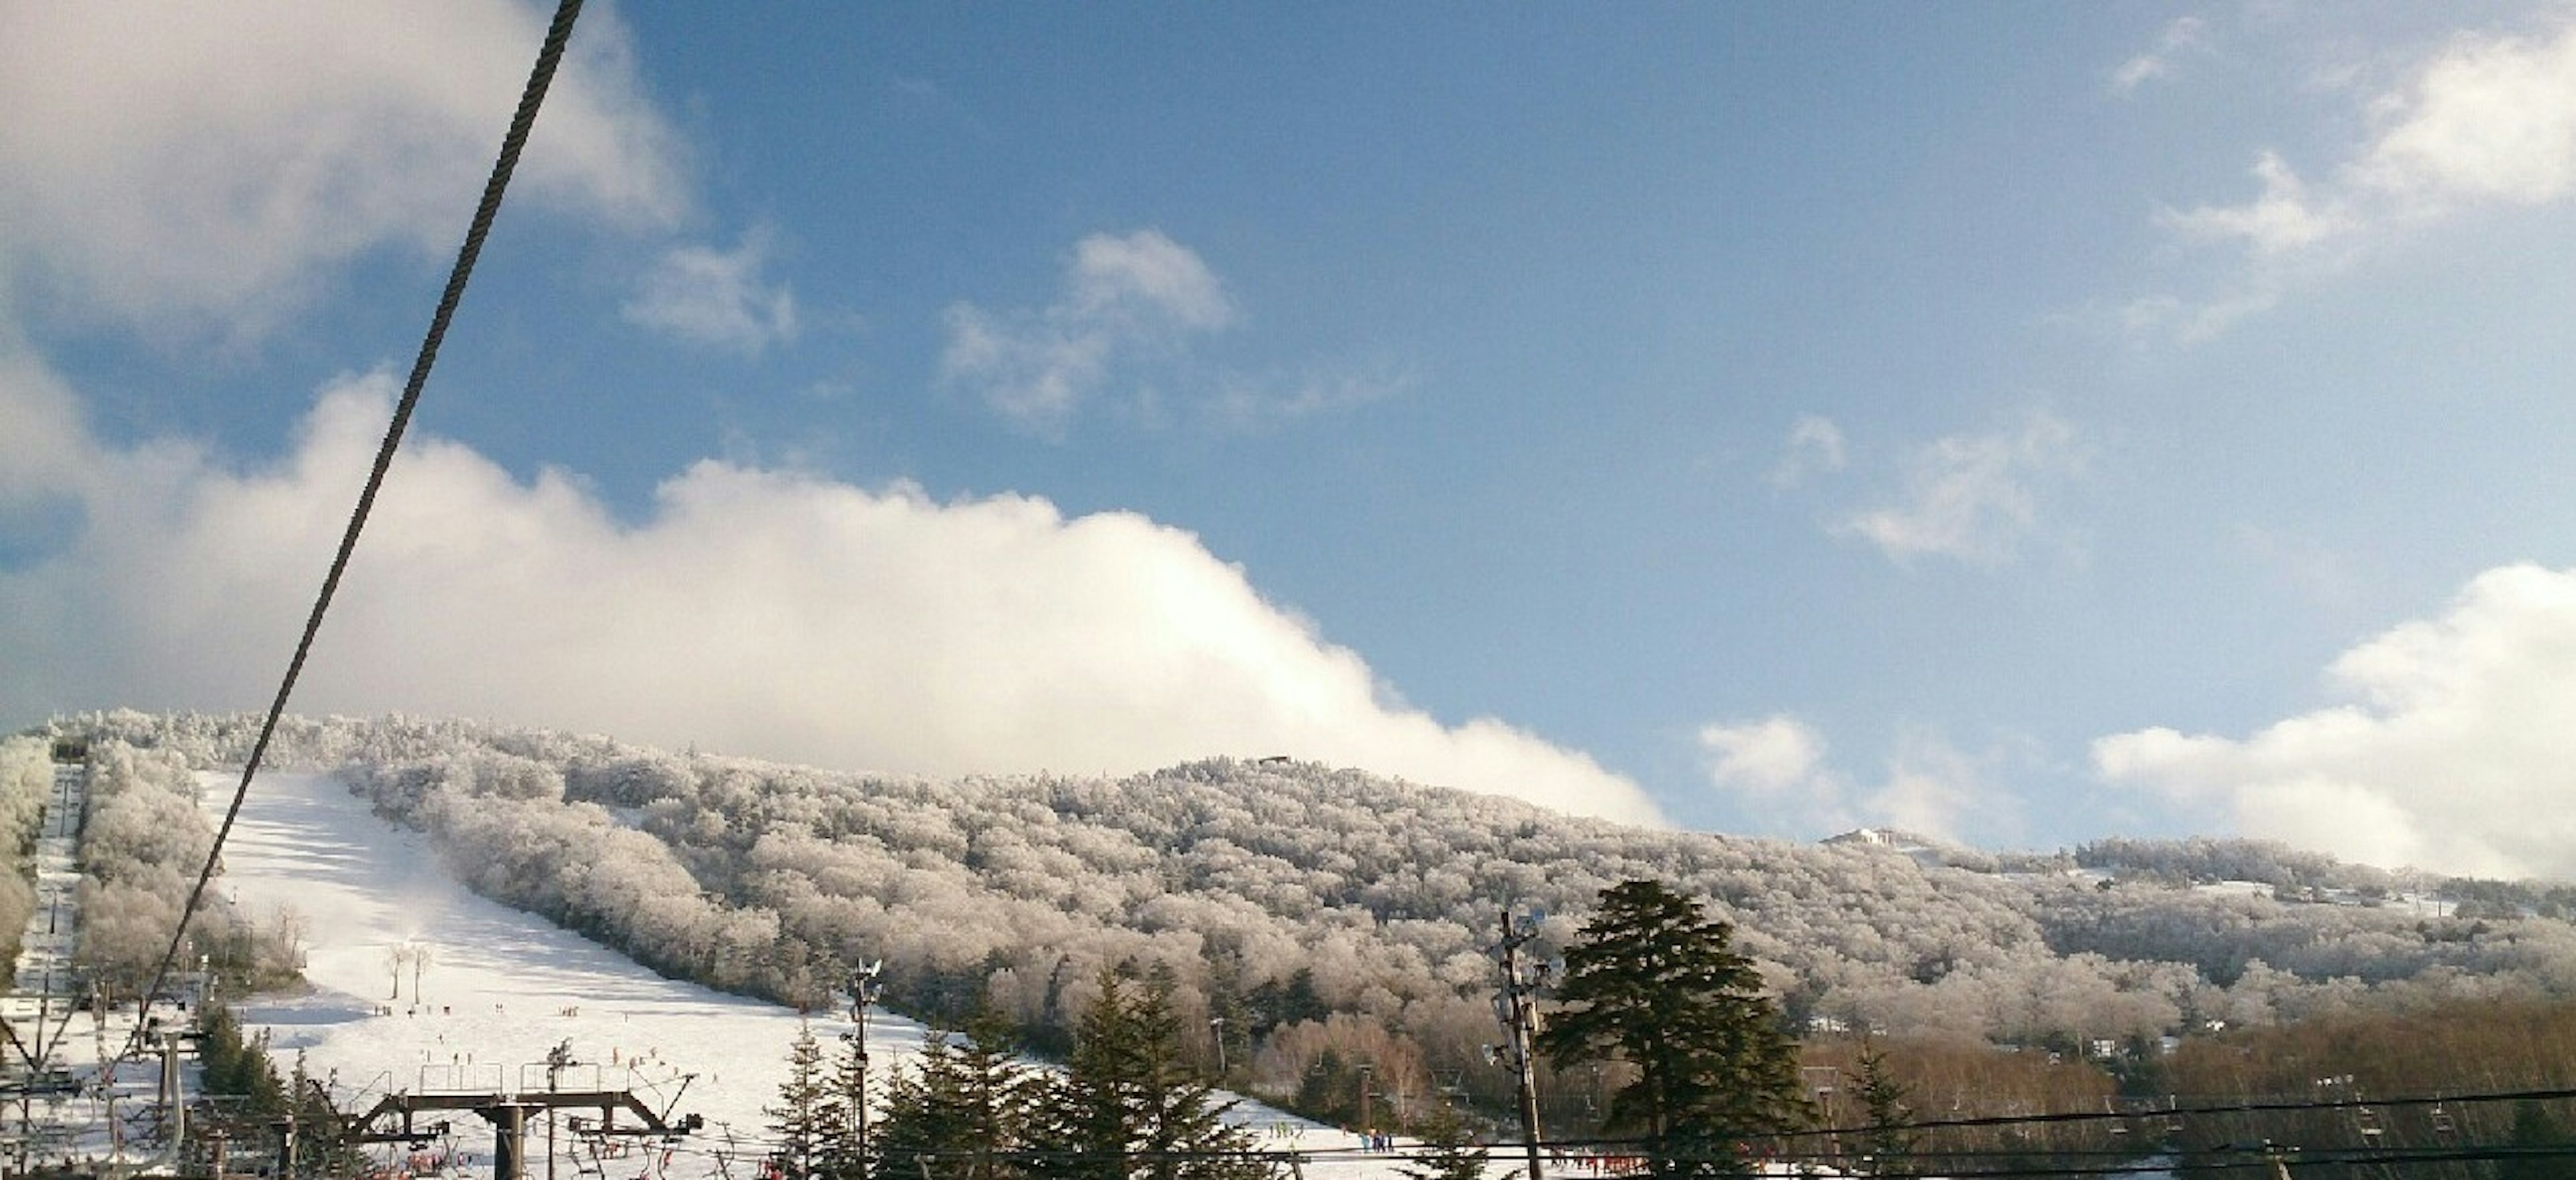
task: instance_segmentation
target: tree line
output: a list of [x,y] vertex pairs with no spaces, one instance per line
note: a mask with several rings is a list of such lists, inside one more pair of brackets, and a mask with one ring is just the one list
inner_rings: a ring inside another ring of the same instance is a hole
[[[1060,1072],[1035,1069],[1014,1056],[1010,1021],[989,1007],[978,1008],[954,1031],[931,1030],[917,1059],[896,1071],[884,1088],[883,1116],[871,1129],[857,1112],[867,1105],[862,1042],[847,1036],[835,1063],[805,1030],[793,1045],[771,1128],[780,1145],[769,1161],[780,1180],[860,1180],[870,1177],[982,1180],[1255,1180],[1277,1174],[1253,1133],[1229,1122],[1213,1082],[1183,1048],[1190,1034],[1172,1006],[1177,983],[1167,968],[1135,980],[1132,970],[1102,971]],[[1593,1151],[1641,1161],[1654,1178],[1749,1175],[1756,1144],[1810,1124],[1815,1112],[1801,1089],[1797,1050],[1750,960],[1733,950],[1733,929],[1658,882],[1640,879],[1610,887],[1571,948],[1539,1050],[1561,1068],[1600,1062],[1625,1066],[1609,1102]],[[1481,1180],[1489,1151],[1452,1112],[1420,1121],[1431,1140],[1402,1170],[1417,1180]]]

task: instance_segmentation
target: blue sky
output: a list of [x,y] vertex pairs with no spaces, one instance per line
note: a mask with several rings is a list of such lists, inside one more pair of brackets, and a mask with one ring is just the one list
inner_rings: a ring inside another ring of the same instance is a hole
[[[787,6],[594,6],[462,313],[302,708],[468,714],[779,757],[925,773],[1140,769],[1206,753],[1288,753],[1685,827],[1800,837],[1889,823],[1992,846],[2050,847],[2108,834],[2258,834],[2378,862],[2486,873],[2576,873],[2564,769],[2576,752],[2575,449],[2576,9],[2536,5]],[[433,10],[247,4],[205,14],[27,5],[1,20],[0,327],[0,712],[263,705],[524,74],[544,13],[489,0]]]

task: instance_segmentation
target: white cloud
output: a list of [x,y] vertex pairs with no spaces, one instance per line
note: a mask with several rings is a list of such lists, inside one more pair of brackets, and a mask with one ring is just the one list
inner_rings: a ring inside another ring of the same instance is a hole
[[1217,277],[1196,254],[1149,228],[1122,237],[1099,233],[1082,239],[1067,263],[1058,297],[1042,310],[1001,316],[964,301],[951,306],[946,316],[950,339],[941,363],[944,379],[974,388],[992,408],[1020,427],[1042,435],[1060,435],[1086,399],[1106,383],[1110,362],[1120,354],[1177,347],[1186,337],[1227,327],[1238,315]]
[[1826,738],[1813,726],[1789,713],[1778,713],[1755,720],[1706,723],[1695,734],[1712,789],[1729,801],[1740,822],[1753,832],[1811,840],[1855,828],[1868,822],[1853,805],[1846,780],[1828,764]]
[[2203,206],[2187,211],[2165,211],[2160,217],[2169,228],[2192,238],[2241,241],[2257,256],[2279,255],[2306,248],[2361,228],[2363,221],[2346,206],[2318,199],[2278,155],[2266,151],[2253,169],[2263,186],[2263,195],[2250,203],[2232,206]]
[[2206,22],[2199,17],[2186,15],[2170,22],[2161,33],[2156,46],[2127,60],[2112,72],[2111,87],[2115,93],[2126,94],[2134,91],[2147,82],[2168,77],[2176,70],[2179,59],[2188,54],[2205,53],[2209,48]]
[[667,252],[644,278],[641,291],[621,309],[629,322],[671,332],[687,340],[756,354],[771,344],[793,341],[799,328],[794,295],[784,284],[770,285],[760,278],[767,252],[767,235],[752,233],[731,253],[704,247],[676,247]]
[[1886,782],[1864,800],[1864,807],[1889,827],[1954,842],[1961,841],[1964,819],[1982,815],[1990,830],[1998,825],[2005,810],[2004,793],[1992,782],[1982,761],[1961,751],[1935,731],[1915,727],[1903,734],[1896,752],[1888,761]]
[[2250,201],[2162,211],[2158,219],[2181,237],[2241,245],[2245,268],[2219,292],[2194,303],[2162,297],[2135,302],[2128,311],[2133,329],[2171,331],[2187,341],[2213,334],[2276,304],[2285,285],[2342,267],[2390,237],[2488,206],[2538,206],[2562,201],[2576,191],[2576,21],[2563,20],[2540,36],[2458,36],[2413,70],[2404,82],[2367,101],[2363,112],[2373,129],[2358,146],[2311,183],[2274,151],[2260,154],[2253,169],[2262,191]]
[[1885,764],[1885,777],[1876,787],[1858,787],[1829,763],[1826,739],[1814,725],[1785,712],[1754,720],[1704,724],[1696,734],[1712,787],[1729,798],[1755,826],[1772,833],[1815,838],[1863,826],[1886,827],[1956,841],[1971,818],[1988,834],[2011,828],[2016,806],[1992,773],[1993,765],[2011,755],[2006,749],[1973,756],[1960,750],[1938,731],[1924,726],[1903,727]]
[[[1634,784],[1586,757],[1489,718],[1452,726],[1394,704],[1357,653],[1331,644],[1185,533],[1124,512],[1067,519],[1043,499],[1008,495],[938,504],[907,485],[877,491],[708,460],[665,482],[649,520],[621,524],[574,477],[552,472],[522,484],[465,446],[416,434],[397,463],[295,701],[300,710],[478,715],[826,764],[930,773],[1134,770],[1214,753],[1295,755],[1526,798],[1569,811],[1653,823],[1659,812]],[[382,430],[393,382],[378,375],[329,389],[284,460],[244,472],[168,442],[119,451],[87,437],[60,388],[26,366],[0,366],[0,400],[19,446],[67,457],[46,488],[0,487],[0,494],[73,496],[85,513],[77,535],[35,561],[0,569],[0,715],[107,706],[251,708],[265,704]]]
[[[310,299],[329,267],[386,245],[443,257],[455,250],[545,29],[546,15],[512,0],[472,0],[416,6],[252,0],[202,7],[105,0],[80,5],[13,5],[0,38],[0,279],[42,290],[49,312],[183,331],[255,336]],[[671,132],[651,110],[635,77],[626,33],[608,11],[585,17],[523,159],[518,196],[631,226],[670,225],[685,205]]]
[[2073,425],[2045,411],[2034,411],[2016,426],[1989,434],[1948,436],[1929,443],[1908,460],[1905,492],[1898,503],[1850,515],[1836,528],[1860,536],[1900,563],[1924,554],[1990,564],[2010,559],[2023,539],[2042,527],[2041,492],[2082,472],[2086,459],[2082,440]]
[[2424,214],[2482,202],[2534,205],[2557,201],[2576,189],[2576,23],[2569,23],[2547,38],[2459,38],[2437,55],[2408,87],[2374,104],[2384,130],[2348,171],[2352,184],[2387,195],[2403,213]]
[[2576,876],[2576,818],[2567,771],[2576,755],[2576,571],[2516,565],[2483,572],[2438,618],[2408,622],[2347,652],[2332,665],[2329,678],[2345,699],[2236,739],[2153,728],[2101,738],[2092,750],[2098,770],[2109,780],[2150,788],[2178,802],[2222,808],[2246,835],[2278,839],[2370,863],[2490,876]]
[[1122,237],[1096,233],[1079,242],[1067,275],[1065,301],[1050,311],[1083,323],[1132,325],[1143,330],[1166,322],[1199,330],[1225,327],[1237,314],[1216,276],[1196,254],[1151,228]]
[[1738,723],[1709,723],[1698,731],[1698,743],[1711,760],[1710,773],[1713,783],[1724,788],[1760,796],[1774,796],[1800,788],[1831,786],[1820,781],[1824,768],[1825,743],[1820,732],[1789,714],[1775,714],[1757,721]]
[[1812,474],[1840,472],[1847,464],[1847,448],[1843,432],[1832,420],[1818,415],[1802,415],[1793,425],[1783,448],[1782,456],[1770,474],[1769,481],[1776,488],[1787,489],[1799,486]]

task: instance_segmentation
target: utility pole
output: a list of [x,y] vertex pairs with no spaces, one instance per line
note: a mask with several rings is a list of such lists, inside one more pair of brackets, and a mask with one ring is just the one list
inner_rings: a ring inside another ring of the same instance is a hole
[[1541,1135],[1532,1055],[1536,1033],[1536,971],[1525,972],[1520,949],[1536,935],[1530,924],[1517,928],[1508,904],[1502,911],[1502,938],[1494,949],[1503,974],[1503,992],[1496,1002],[1496,1013],[1505,1033],[1501,1064],[1514,1071],[1527,1163],[1527,1180],[1542,1180]]
[[869,1138],[869,1119],[867,1079],[869,1052],[867,1045],[868,1010],[881,998],[883,986],[879,978],[883,960],[879,959],[861,968],[854,977],[851,990],[851,1013],[856,1029],[843,1035],[851,1040],[858,1092],[853,1098],[853,1120],[857,1141],[855,1146],[862,1176],[868,1173]]

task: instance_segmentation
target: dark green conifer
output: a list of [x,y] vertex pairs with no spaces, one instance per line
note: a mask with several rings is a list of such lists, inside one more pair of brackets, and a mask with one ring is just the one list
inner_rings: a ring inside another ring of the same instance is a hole
[[1913,1148],[1913,1135],[1903,1128],[1913,1114],[1903,1101],[1910,1090],[1889,1071],[1885,1054],[1872,1044],[1864,1042],[1852,1080],[1852,1092],[1861,1101],[1868,1128],[1861,1140],[1871,1176],[1901,1176],[1909,1173],[1906,1161]]
[[1634,1067],[1637,1079],[1611,1094],[1604,1130],[1639,1136],[1656,1177],[1743,1176],[1746,1141],[1796,1127],[1807,1116],[1798,1081],[1795,1050],[1751,960],[1732,949],[1732,927],[1703,915],[1698,904],[1649,879],[1614,885],[1600,895],[1600,909],[1565,955],[1566,973],[1539,1047],[1561,1070],[1582,1061],[1621,1060]]
[[770,1120],[769,1129],[778,1145],[769,1158],[779,1180],[825,1180],[822,1168],[827,1144],[824,1135],[831,1098],[823,1075],[823,1054],[809,1024],[801,1024],[788,1056],[789,1074],[780,1086],[778,1105],[763,1108]]
[[1420,1130],[1421,1142],[1395,1170],[1410,1180],[1486,1180],[1488,1149],[1476,1142],[1463,1120],[1453,1111],[1445,1109],[1425,1123]]
[[1231,1180],[1262,1176],[1267,1170],[1251,1160],[1249,1137],[1223,1120],[1230,1103],[1217,1103],[1213,1088],[1190,1072],[1180,1022],[1171,1007],[1171,980],[1161,977],[1139,990],[1114,971],[1103,971],[1098,997],[1084,1014],[1065,1074],[1048,1088],[1036,1126],[1036,1169],[1048,1175],[1091,1180]]

